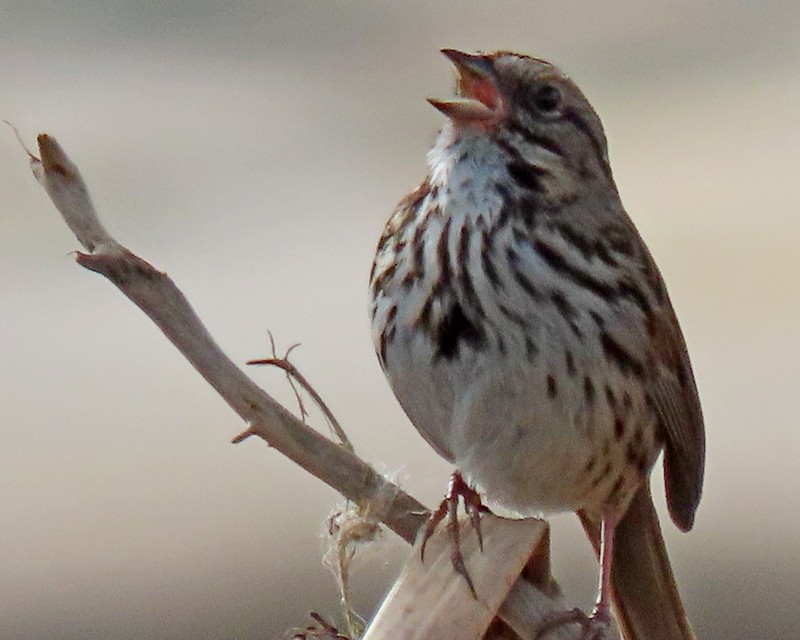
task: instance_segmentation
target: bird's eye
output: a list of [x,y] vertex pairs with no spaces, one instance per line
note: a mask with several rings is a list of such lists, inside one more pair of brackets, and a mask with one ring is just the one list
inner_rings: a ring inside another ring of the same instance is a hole
[[533,100],[534,105],[538,111],[544,115],[555,115],[560,109],[562,101],[562,96],[559,89],[552,85],[544,85],[537,90],[534,95]]

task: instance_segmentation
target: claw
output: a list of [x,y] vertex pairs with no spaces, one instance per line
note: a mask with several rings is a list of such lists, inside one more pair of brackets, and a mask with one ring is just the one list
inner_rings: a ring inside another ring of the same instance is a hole
[[427,543],[438,525],[443,520],[448,508],[448,500],[446,497],[434,512],[430,516],[426,522],[425,530],[423,534],[423,538],[420,551],[420,558],[424,563],[424,556]]
[[451,552],[451,561],[455,572],[462,576],[465,580],[473,596],[477,600],[478,598],[477,593],[472,579],[467,569],[462,555],[460,551],[460,547],[456,544],[457,535],[454,535],[454,543]]
[[466,512],[476,533],[481,551],[483,550],[483,539],[480,524],[480,517],[481,513],[490,511],[482,503],[479,495],[463,481],[460,474],[457,470],[451,476],[445,497],[438,507],[430,516],[426,524],[420,551],[420,557],[423,562],[426,545],[439,523],[447,516],[452,539],[451,560],[454,570],[464,578],[473,595],[477,600],[477,594],[474,584],[465,564],[460,548],[460,527],[458,519],[458,502],[459,496],[463,497]]
[[481,513],[489,511],[482,503],[478,494],[470,489],[470,493],[463,495],[466,510],[477,536],[480,550],[483,551],[483,538],[481,528],[480,519]]

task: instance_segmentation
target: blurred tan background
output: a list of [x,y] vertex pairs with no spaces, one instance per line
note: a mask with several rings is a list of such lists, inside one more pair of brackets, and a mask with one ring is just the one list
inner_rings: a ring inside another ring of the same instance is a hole
[[[581,84],[606,123],[613,167],[624,201],[662,267],[687,337],[706,412],[709,450],[706,490],[694,532],[686,536],[665,525],[674,565],[698,636],[706,639],[797,638],[796,606],[800,582],[800,375],[800,179],[800,6],[797,2],[607,3],[460,2],[87,2],[0,2],[0,116],[13,122],[31,145],[42,129],[54,134],[80,166],[107,226],[126,244],[175,278],[227,352],[240,362],[267,354],[267,328],[282,347],[301,342],[293,358],[334,409],[361,454],[429,505],[438,501],[449,469],[422,441],[395,405],[372,352],[366,310],[366,284],[375,242],[395,203],[425,173],[424,156],[441,118],[423,99],[451,94],[453,74],[438,48],[514,49],[554,60]],[[273,639],[306,620],[309,609],[337,617],[337,591],[323,562],[322,523],[341,498],[258,441],[228,444],[243,425],[146,319],[107,282],[75,266],[69,254],[78,245],[32,177],[10,128],[0,132],[0,637],[20,639],[178,638]],[[590,605],[596,577],[592,556],[573,515],[554,519],[555,570],[576,603]],[[354,577],[357,607],[369,617],[409,550],[390,533],[357,560]],[[270,391],[293,408],[295,403],[282,375],[254,372]]]

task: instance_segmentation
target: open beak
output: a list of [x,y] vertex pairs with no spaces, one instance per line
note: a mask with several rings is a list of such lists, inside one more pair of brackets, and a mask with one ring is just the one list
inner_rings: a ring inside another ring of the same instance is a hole
[[449,99],[427,99],[432,105],[451,119],[458,122],[481,122],[495,118],[501,103],[500,95],[495,84],[492,62],[484,56],[466,53],[452,49],[443,49],[442,52],[454,65],[458,75],[457,96]]

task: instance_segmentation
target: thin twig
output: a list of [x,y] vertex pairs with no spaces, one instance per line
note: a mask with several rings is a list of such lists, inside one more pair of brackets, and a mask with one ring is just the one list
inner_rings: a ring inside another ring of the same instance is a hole
[[29,149],[22,138],[20,133],[16,126],[7,120],[2,121],[9,126],[13,131],[18,142],[23,149],[29,157],[29,161],[40,161]]
[[[299,408],[301,420],[306,424],[306,418],[310,416],[305,407],[302,397],[297,388],[290,371],[286,371],[286,378],[295,396]],[[282,359],[277,355],[276,344],[272,332],[268,330],[268,335],[270,343],[272,355],[272,359],[277,360],[282,360],[288,362],[289,354],[296,348],[300,346],[300,343],[296,343],[288,347]],[[259,364],[264,361],[248,361],[247,364]]]
[[[289,353],[300,344],[295,344],[287,350],[286,355],[282,358],[277,357],[247,361],[247,365],[265,365],[274,366],[285,371],[290,381],[295,379],[309,395],[324,415],[332,430],[338,438],[342,446],[353,453],[354,449],[351,442],[335,416],[320,395],[300,372],[288,359]],[[295,391],[300,405],[301,415],[308,415],[297,392]]]
[[297,632],[292,636],[292,640],[354,640],[339,633],[338,629],[317,612],[312,611],[308,614],[316,623],[309,626],[303,630]]

